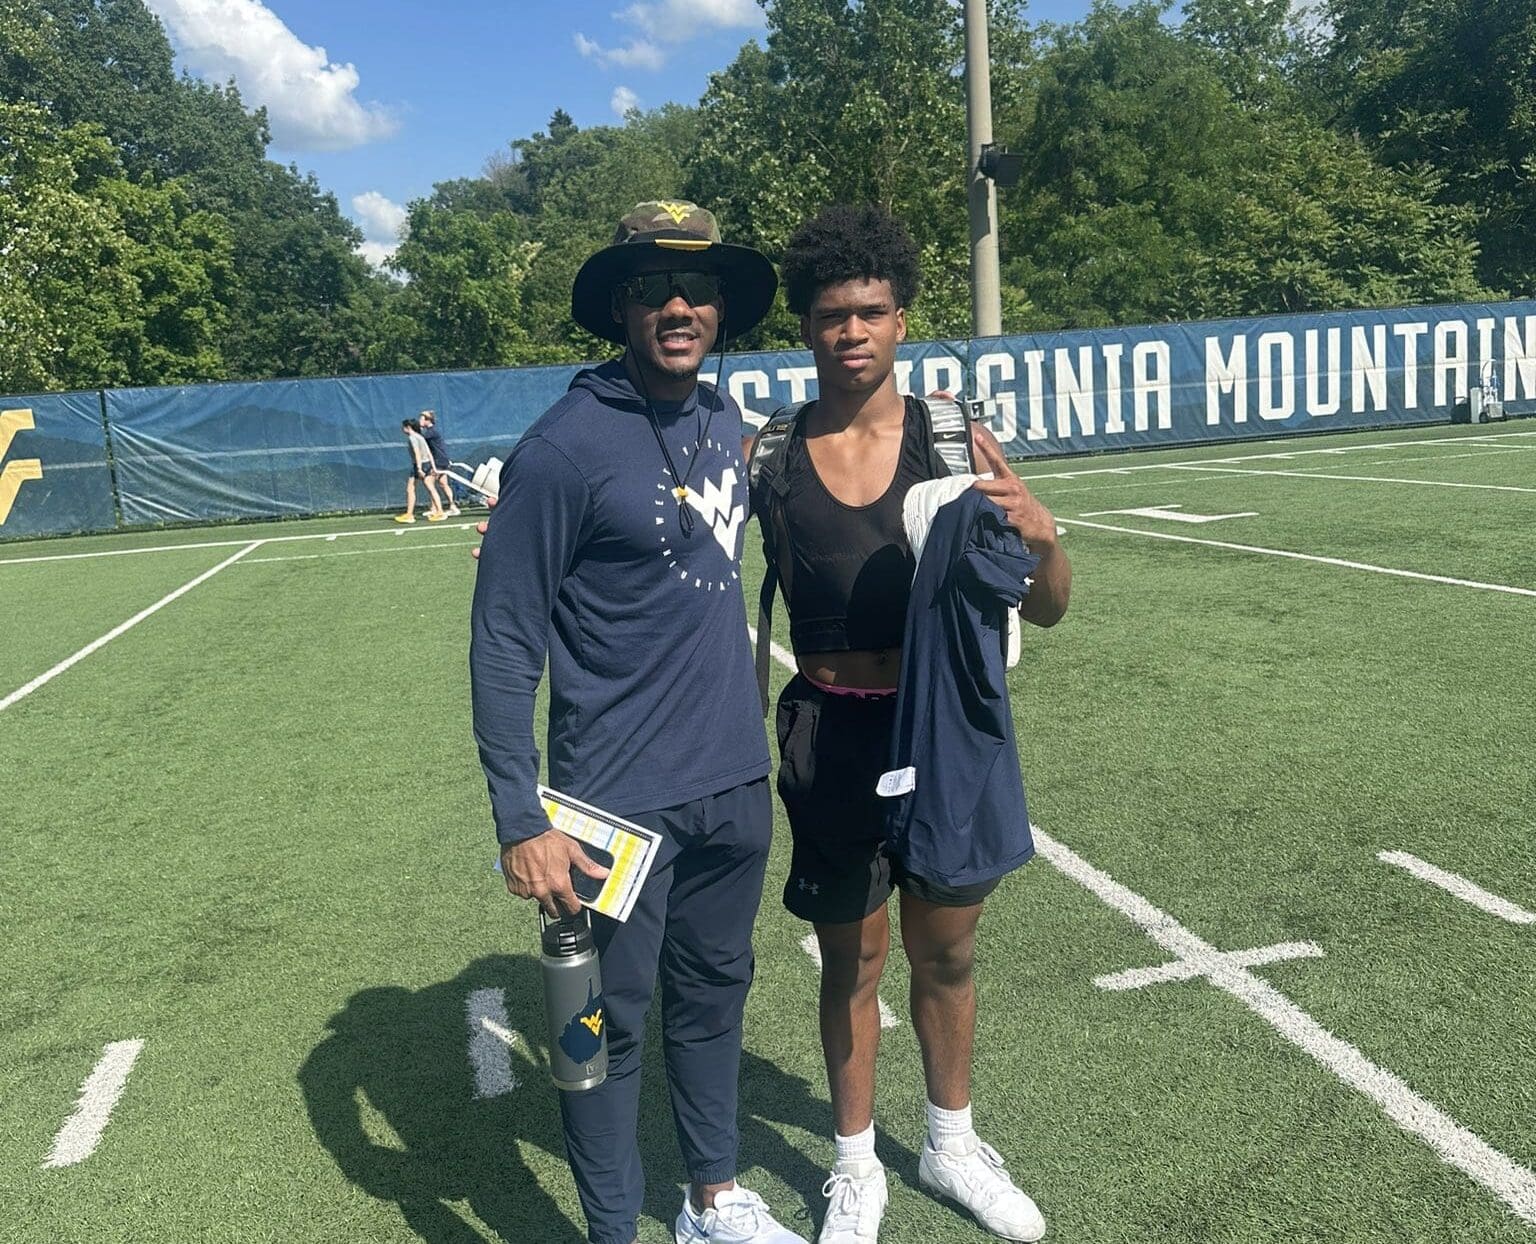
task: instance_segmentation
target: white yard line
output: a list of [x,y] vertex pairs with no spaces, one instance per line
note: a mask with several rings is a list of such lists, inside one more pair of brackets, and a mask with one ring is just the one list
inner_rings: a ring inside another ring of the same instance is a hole
[[114,1041],[104,1047],[103,1055],[83,1084],[74,1110],[57,1134],[52,1149],[43,1164],[45,1169],[72,1166],[84,1161],[94,1152],[126,1085],[127,1079],[144,1044],[141,1039]]
[[[1285,1038],[1347,1084],[1376,1103],[1398,1127],[1421,1138],[1444,1160],[1490,1190],[1526,1222],[1536,1226],[1536,1175],[1471,1133],[1390,1072],[1370,1062],[1361,1051],[1324,1029],[1317,1021],[1274,988],[1253,975],[1238,959],[1221,953],[1143,897],[1125,887],[1037,827],[1031,827],[1038,852],[1047,862],[1137,924],[1150,939],[1182,960],[1198,961],[1204,979],[1243,1002]],[[820,955],[812,934],[801,944],[814,959]]]
[[475,1099],[487,1099],[507,1094],[520,1086],[513,1073],[510,1052],[518,1040],[518,1034],[509,1027],[503,990],[496,988],[482,988],[471,991],[466,1001],[466,1020],[469,1032],[469,1055],[475,1078]]
[[[250,539],[197,542],[95,551],[82,553],[45,555],[0,559],[0,566],[78,560],[237,546],[251,543]],[[402,536],[412,532],[433,531],[470,530],[480,519],[467,522],[421,525],[398,525],[329,533],[318,533],[258,538],[255,543],[272,544],[319,540],[328,542],[346,538],[389,535]]]
[[1445,891],[1459,899],[1488,913],[1514,924],[1536,924],[1536,914],[1512,902],[1490,892],[1458,874],[1444,870],[1409,853],[1398,851],[1380,851],[1377,858]]
[[1282,558],[1459,587],[1536,598],[1536,589],[1456,578],[1290,551],[1132,528],[1077,519],[1058,518],[1058,523],[1119,533]]
[[1520,493],[1536,495],[1536,487],[1402,478],[1328,474],[1317,471],[1296,471],[1244,468],[1214,465],[1180,464],[1170,469],[1193,472],[1216,472],[1232,475],[1294,478],[1348,482],[1370,482],[1388,484]]
[[261,546],[264,541],[255,541],[248,544],[233,556],[202,573],[76,652],[30,682],[0,700],[0,711],[4,711],[127,631]]
[[1416,1092],[1394,1074],[1371,1062],[1360,1050],[1330,1032],[1279,991],[1233,960],[1222,962],[1220,953],[1142,896],[1127,888],[1036,827],[1033,834],[1039,851],[1052,865],[1137,925],[1154,942],[1183,959],[1216,959],[1201,975],[1214,986],[1238,999],[1284,1038],[1358,1092],[1375,1102],[1398,1127],[1424,1141],[1440,1158],[1488,1189],[1524,1221],[1536,1226],[1536,1175],[1481,1139]]
[[301,560],[310,560],[411,551],[425,551],[444,548],[472,548],[478,545],[478,540],[473,542],[463,541],[446,541],[423,544],[395,545],[384,548],[374,548],[315,554],[296,554],[249,558],[243,564],[250,565]]
[[1440,444],[1463,445],[1525,437],[1536,437],[1536,431],[1489,434],[1481,436],[1430,438],[1393,442],[1368,442],[1356,445],[1280,451],[1272,453],[1197,459],[1174,462],[1147,463],[1128,466],[1101,467],[1062,471],[1049,474],[1023,476],[1028,483],[1038,479],[1073,479],[1082,476],[1155,470],[1184,465],[1208,465],[1294,458],[1311,455],[1335,455],[1372,450],[1415,447]]
[[1142,988],[1150,985],[1183,981],[1210,975],[1217,967],[1230,966],[1245,968],[1303,958],[1322,958],[1324,951],[1314,943],[1298,942],[1277,944],[1243,951],[1215,952],[1206,956],[1190,956],[1152,967],[1134,969],[1095,977],[1093,982],[1098,988],[1110,991],[1122,991]]
[[[1359,465],[1367,466],[1382,465],[1396,465],[1409,462],[1440,462],[1452,460],[1475,458],[1484,458],[1512,452],[1536,452],[1536,445],[1522,445],[1504,446],[1485,446],[1468,453],[1423,455],[1370,460]],[[1326,464],[1316,469],[1326,470],[1330,468]]]
[[[772,657],[782,665],[793,673],[799,671],[795,656],[770,638],[769,650]],[[757,641],[757,629],[749,624],[747,628],[749,637],[754,645]]]
[[[814,933],[804,935],[801,941],[801,948],[812,960],[819,972],[823,965],[819,943]],[[880,1017],[880,1028],[885,1029],[893,1029],[900,1026],[900,1021],[882,997],[877,998]]]

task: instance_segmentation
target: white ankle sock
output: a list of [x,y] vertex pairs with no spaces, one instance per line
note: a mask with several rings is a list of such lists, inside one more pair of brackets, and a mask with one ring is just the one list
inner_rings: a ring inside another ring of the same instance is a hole
[[941,1147],[946,1141],[963,1139],[971,1135],[973,1130],[971,1104],[957,1110],[948,1110],[935,1106],[930,1100],[926,1105],[929,1137],[935,1148]]
[[849,1161],[866,1161],[875,1159],[875,1133],[873,1121],[864,1130],[852,1136],[834,1135],[836,1147],[837,1161],[839,1165]]

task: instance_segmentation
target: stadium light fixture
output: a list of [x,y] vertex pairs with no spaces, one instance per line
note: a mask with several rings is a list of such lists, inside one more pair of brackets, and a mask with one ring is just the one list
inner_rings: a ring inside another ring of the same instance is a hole
[[1022,154],[1008,152],[996,143],[982,144],[978,165],[979,173],[992,180],[999,188],[1008,188],[1017,185],[1022,176],[1023,158]]

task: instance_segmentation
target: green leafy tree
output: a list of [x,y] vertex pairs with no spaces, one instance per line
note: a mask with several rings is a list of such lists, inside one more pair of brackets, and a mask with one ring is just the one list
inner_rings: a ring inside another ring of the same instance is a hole
[[1056,29],[1039,62],[1041,77],[1035,112],[1017,145],[1029,153],[1027,175],[1002,234],[1009,282],[1029,292],[1034,305],[1029,322],[1040,327],[1086,326],[1177,318],[1310,310],[1477,296],[1476,247],[1467,213],[1439,204],[1435,178],[1383,169],[1354,137],[1331,133],[1298,107],[1253,107],[1234,94],[1224,60],[1234,52],[1213,44],[1209,22],[1190,33],[1167,27],[1162,3],[1139,3],[1122,10],[1100,2],[1081,25]]
[[1341,122],[1367,137],[1383,161],[1398,167],[1428,166],[1439,174],[1439,198],[1477,212],[1482,277],[1489,285],[1527,295],[1536,284],[1536,253],[1529,241],[1536,218],[1536,0],[1330,0],[1328,11],[1332,32],[1326,51],[1328,81]]
[[[690,195],[713,206],[733,235],[755,241],[774,255],[799,223],[830,202],[876,203],[908,223],[923,257],[925,288],[912,324],[918,335],[963,333],[969,324],[965,101],[962,76],[963,33],[961,9],[943,0],[896,0],[876,5],[840,0],[773,0],[765,6],[769,29],[765,49],[749,43],[725,71],[714,76],[700,106],[700,137],[689,171]],[[1021,47],[1014,5],[996,5],[993,14],[996,42],[992,76],[1005,102],[1019,93],[1013,56]],[[795,341],[793,326],[783,312],[768,325],[781,341]]]
[[486,217],[436,206],[422,199],[411,205],[406,236],[390,262],[392,267],[411,278],[402,295],[402,312],[416,326],[407,355],[412,366],[445,368],[512,365],[534,361],[537,354],[522,323],[521,287],[539,247],[529,240],[522,220],[504,211]]

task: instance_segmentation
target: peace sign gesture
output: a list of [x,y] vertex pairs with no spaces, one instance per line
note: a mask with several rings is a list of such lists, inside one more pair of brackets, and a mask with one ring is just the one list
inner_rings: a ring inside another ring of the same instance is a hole
[[994,478],[990,480],[979,480],[973,485],[1003,510],[1008,524],[1015,528],[1033,551],[1042,552],[1056,543],[1056,524],[1052,515],[1033,495],[1009,465],[1001,447],[991,432],[981,424],[972,423],[972,440],[980,469],[991,472]]

